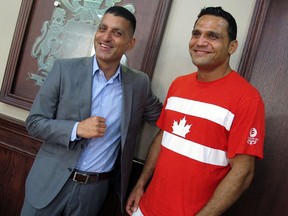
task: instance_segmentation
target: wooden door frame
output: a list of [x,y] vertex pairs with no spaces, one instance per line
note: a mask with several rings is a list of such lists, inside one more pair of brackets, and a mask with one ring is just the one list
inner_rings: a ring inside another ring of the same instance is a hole
[[249,81],[253,72],[253,66],[258,50],[259,43],[261,40],[262,33],[267,14],[270,4],[270,0],[256,0],[256,1],[252,17],[245,42],[242,54],[240,61],[238,70],[239,74]]

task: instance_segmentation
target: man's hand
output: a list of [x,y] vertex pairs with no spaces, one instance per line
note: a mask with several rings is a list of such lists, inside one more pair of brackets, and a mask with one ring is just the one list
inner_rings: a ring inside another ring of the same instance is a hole
[[144,193],[144,189],[147,183],[151,178],[153,174],[161,147],[161,142],[163,135],[164,130],[160,130],[155,137],[149,150],[148,155],[148,156],[144,165],[144,167],[140,176],[128,199],[126,206],[126,210],[129,215],[131,215],[138,209],[140,200]]
[[143,187],[139,186],[136,185],[133,189],[127,201],[126,208],[127,213],[132,216],[133,212],[137,211],[137,210],[139,206],[139,202],[144,192],[144,191]]
[[102,117],[97,116],[93,116],[91,117],[86,119],[80,122],[79,123],[77,129],[77,136],[84,138],[89,138],[102,137],[105,135],[106,129],[106,119]]

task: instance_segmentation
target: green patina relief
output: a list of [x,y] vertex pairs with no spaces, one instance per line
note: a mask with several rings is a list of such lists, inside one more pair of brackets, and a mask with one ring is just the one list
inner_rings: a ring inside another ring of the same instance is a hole
[[[67,58],[89,56],[94,52],[93,38],[98,25],[104,13],[109,7],[113,6],[118,3],[122,0],[60,0],[53,3],[55,7],[52,14],[51,20],[47,21],[44,21],[41,31],[41,35],[35,40],[31,52],[32,57],[37,59],[38,67],[38,71],[32,71],[28,73],[28,79],[35,81],[35,85],[41,86],[51,69],[56,58]],[[131,4],[122,5],[133,13],[135,12],[135,7]],[[125,55],[123,58],[124,63],[127,61]]]

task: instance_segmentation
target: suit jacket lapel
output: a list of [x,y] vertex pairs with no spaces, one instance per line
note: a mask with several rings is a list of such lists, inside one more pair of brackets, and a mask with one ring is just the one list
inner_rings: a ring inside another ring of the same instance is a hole
[[128,128],[131,116],[132,96],[133,92],[132,85],[132,81],[130,78],[129,74],[129,70],[127,67],[123,66],[121,66],[122,80],[122,110],[123,114],[121,117],[121,146],[123,150],[125,143],[125,141],[127,136]]
[[79,97],[80,105],[79,103],[80,109],[80,116],[81,120],[83,120],[91,116],[91,111],[92,85],[92,77],[93,61],[94,55],[93,57],[89,57],[84,59],[82,64],[80,66],[78,76],[79,74],[80,86],[80,99]]
[[[78,74],[80,82],[81,92],[81,97],[79,98],[80,102],[80,116],[81,120],[85,119],[90,117],[91,109],[92,87],[92,79],[93,57],[85,58],[82,65],[79,68],[79,72]],[[126,66],[121,66],[122,84],[122,110],[124,114],[121,117],[121,145],[122,149],[123,149],[127,135],[129,123],[130,122],[131,114],[132,100],[133,90],[132,81],[129,75],[129,70]]]

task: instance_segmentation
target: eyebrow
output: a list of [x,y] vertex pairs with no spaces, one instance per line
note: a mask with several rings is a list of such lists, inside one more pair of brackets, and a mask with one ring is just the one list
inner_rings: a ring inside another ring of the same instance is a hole
[[106,24],[104,23],[100,23],[98,26],[98,30],[100,26],[101,27],[104,27],[108,29],[109,28],[113,30],[111,31],[119,31],[123,33],[124,34],[126,34],[125,30],[122,29],[117,27],[110,27]]
[[[204,32],[204,34],[209,35],[214,35],[219,37],[223,37],[224,36],[220,33],[215,31],[206,31],[208,32]],[[198,29],[193,29],[192,32],[192,34],[197,34],[195,33],[203,34],[203,32]]]

